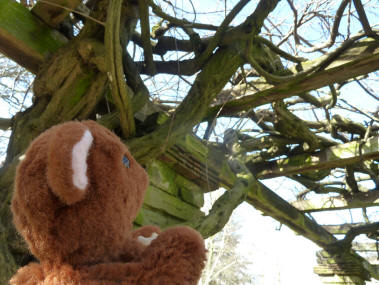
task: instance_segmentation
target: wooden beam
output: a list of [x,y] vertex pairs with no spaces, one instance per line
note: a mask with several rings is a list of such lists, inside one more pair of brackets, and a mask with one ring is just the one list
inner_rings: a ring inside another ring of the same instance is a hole
[[323,225],[324,230],[325,229],[332,234],[346,234],[351,228],[364,225],[364,223],[355,223],[351,224],[333,225]]
[[[182,172],[184,176],[198,184],[202,184],[204,192],[210,191],[209,184],[213,184],[212,189],[222,186],[228,189],[232,188],[237,178],[231,169],[232,162],[225,157],[224,151],[210,145],[204,146],[200,140],[192,136],[186,136],[177,143],[175,151],[170,151],[165,153],[164,160],[176,170],[182,165],[188,171]],[[321,247],[326,248],[338,240],[335,237],[320,225],[308,218],[305,214],[294,207],[259,181],[248,171],[237,176],[247,179],[249,188],[246,201],[260,211],[286,225],[294,231],[312,241]],[[348,257],[360,262],[353,253],[352,254]],[[242,160],[238,163],[243,165]],[[187,165],[192,165],[192,169]]]
[[[197,138],[193,136],[186,136],[173,148],[168,151],[161,158],[178,171],[179,167],[187,170],[180,173],[184,176],[202,186],[204,192],[210,191],[209,185],[212,184],[212,190],[220,186],[223,186],[228,189],[232,188],[236,180],[236,176],[232,172],[229,161],[225,157],[221,150],[210,146],[206,146]],[[322,247],[326,248],[338,240],[322,226],[310,219],[302,212],[295,208],[248,173],[239,175],[248,180],[249,191],[245,200],[257,209],[286,225],[293,230]],[[372,272],[372,268],[366,262],[362,260],[353,253],[348,253],[345,259],[352,259],[360,269],[367,268],[367,271]]]
[[335,254],[338,258],[337,265],[344,264],[349,264],[351,271],[355,270],[354,273],[358,273],[366,278],[379,278],[379,268],[374,266],[358,255],[353,250],[344,252],[339,252],[337,248],[330,247],[338,240],[332,235],[314,221],[310,219],[302,212],[298,210],[291,205],[253,177],[244,175],[245,178],[249,177],[250,190],[246,199],[251,205],[269,215],[323,248],[333,251],[332,258]]
[[[379,158],[379,136],[369,138],[366,142],[360,141],[355,141],[344,144],[333,146],[313,155],[305,154],[295,156],[284,159],[280,159],[269,163],[265,163],[264,170],[260,171],[258,170],[257,177],[260,179],[272,178],[274,177],[283,176],[310,171],[334,168],[339,167],[343,167],[347,165],[370,159]],[[254,165],[252,163],[251,167],[259,169],[260,168],[258,164]]]
[[331,197],[325,197],[308,200],[301,200],[290,203],[299,210],[305,212],[312,212],[323,211],[338,210],[367,207],[379,206],[379,190],[373,190],[371,191],[354,194],[354,196],[350,198],[345,198],[341,196]]
[[57,32],[49,27],[31,13],[28,9],[17,2],[12,0],[0,0],[0,52],[35,74],[38,70],[40,65],[61,47],[67,43],[67,39]]
[[354,242],[352,245],[353,250],[361,252],[377,252],[379,248],[379,244],[377,248],[377,246],[376,243],[372,242],[371,243],[367,242],[368,243],[362,243]]
[[53,28],[58,28],[61,22],[69,15],[70,11],[75,9],[82,1],[80,0],[53,0],[43,1],[39,0],[34,6],[31,11],[48,25]]
[[[232,100],[227,103],[223,102],[209,109],[204,121],[213,119],[217,116],[231,116],[236,115],[240,112],[278,100],[286,98],[323,87],[338,82],[342,82],[355,77],[373,72],[379,69],[379,41],[372,39],[365,39],[365,40],[355,43],[324,69],[306,76],[296,78],[292,80],[288,80],[275,86],[269,86],[261,91],[248,93],[249,87],[241,87],[241,96],[237,95],[237,99]],[[322,62],[325,56],[320,57],[320,58],[302,63],[304,69]],[[245,93],[250,95],[243,96]]]
[[252,178],[251,182],[252,186],[247,194],[246,201],[257,209],[261,211],[266,215],[268,215],[287,226],[299,234],[314,242],[321,247],[326,248],[328,244],[332,244],[336,241],[335,237],[314,221],[309,218],[302,212],[298,210],[259,181]]

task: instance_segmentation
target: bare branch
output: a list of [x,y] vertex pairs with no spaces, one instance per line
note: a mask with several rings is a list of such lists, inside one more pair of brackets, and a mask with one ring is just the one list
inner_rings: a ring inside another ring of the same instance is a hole
[[245,6],[247,4],[251,1],[249,0],[240,0],[227,16],[225,18],[217,30],[211,41],[209,43],[203,53],[201,53],[199,57],[196,60],[198,66],[202,66],[204,63],[211,55],[219,43],[223,35],[231,22],[237,15]]
[[147,0],[138,0],[141,28],[141,34],[143,46],[145,63],[146,63],[147,69],[148,74],[152,75],[155,74],[155,67],[153,63],[152,46],[151,48],[150,39],[150,33],[149,14],[147,2]]
[[360,0],[353,0],[354,4],[355,7],[359,16],[359,19],[362,25],[364,30],[367,35],[372,35],[373,33],[373,32],[370,25],[362,4]]
[[356,236],[360,235],[361,234],[367,234],[374,233],[379,231],[379,222],[368,224],[367,224],[351,228],[346,234],[344,238],[344,239],[338,241],[333,244],[330,245],[331,248],[337,248],[339,251],[344,250],[348,250],[352,245],[352,243]]
[[322,49],[331,47],[335,42],[336,36],[337,38],[339,26],[343,15],[343,13],[348,4],[349,4],[350,0],[343,0],[338,8],[336,13],[335,18],[330,34],[329,38],[326,42],[316,46],[307,49],[300,47],[299,48],[302,52],[306,52],[308,53],[321,50]]
[[[184,99],[170,119],[153,132],[143,137],[133,140],[129,142],[130,147],[135,149],[134,156],[142,162],[149,161],[165,151],[167,147],[172,145],[176,139],[189,131],[203,119],[211,102],[222,89],[240,65],[242,61],[238,53],[236,53],[234,48],[229,48],[219,48],[204,66],[202,70],[197,76],[186,98]],[[253,36],[259,33],[264,20],[277,4],[278,0],[260,1],[254,12],[240,25],[247,34],[252,33]],[[222,70],[223,72],[219,73],[217,77],[214,76],[214,70]],[[148,146],[148,149],[138,148],[142,144]]]
[[268,47],[275,53],[279,55],[284,58],[294,62],[298,63],[306,61],[306,59],[304,58],[294,56],[282,50],[275,45],[270,41],[262,37],[258,36],[255,39],[260,42],[264,44]]
[[[327,56],[313,62],[313,66],[317,66],[316,70],[323,70],[312,75],[301,77],[303,76],[296,77],[296,80],[287,80],[274,87],[268,85],[264,89],[257,92],[247,92],[248,95],[242,96],[236,99],[234,98],[229,102],[211,107],[207,115],[204,119],[207,120],[217,114],[222,106],[221,116],[226,115],[230,116],[248,108],[252,108],[281,99],[319,88],[332,83],[341,81],[377,70],[379,65],[379,50],[375,51],[372,55],[367,57],[364,53],[367,49],[356,46],[349,40],[335,51]],[[375,47],[378,42],[372,41],[366,41],[367,44],[371,43]],[[348,61],[351,68],[345,70],[344,66]],[[324,65],[330,65],[333,61],[333,65],[326,69]],[[335,58],[338,53],[338,59]],[[347,61],[344,61],[345,55]],[[310,62],[307,66],[312,65]],[[366,66],[363,65],[366,61]],[[361,36],[360,34],[357,38]]]
[[107,53],[106,59],[109,72],[109,80],[111,84],[112,95],[120,113],[120,123],[125,137],[127,138],[135,133],[135,126],[133,113],[131,103],[132,91],[127,86],[124,79],[124,74],[122,64],[122,54],[120,42],[120,25],[121,9],[122,1],[110,0],[108,9],[105,33],[105,45]]
[[228,190],[220,197],[216,201],[213,205],[208,215],[204,217],[199,218],[186,224],[194,228],[200,232],[204,238],[210,237],[220,231],[225,225],[228,221],[234,209],[239,205],[245,200],[250,187],[248,183],[242,179],[238,179],[232,189]]

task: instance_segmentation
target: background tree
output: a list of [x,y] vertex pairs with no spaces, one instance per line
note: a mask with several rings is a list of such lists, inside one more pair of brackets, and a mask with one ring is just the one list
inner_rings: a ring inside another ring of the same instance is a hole
[[253,284],[254,276],[249,273],[248,265],[252,263],[238,251],[239,238],[237,230],[240,226],[236,220],[232,218],[229,222],[220,232],[206,240],[207,256],[207,263],[201,279],[199,283],[201,285],[213,285],[220,284],[218,285],[247,284]]
[[[33,6],[30,10],[11,0],[0,0],[0,49],[5,55],[36,75],[31,98],[31,75],[13,65],[4,69],[1,84],[6,85],[0,97],[13,107],[12,118],[0,120],[2,129],[11,129],[6,159],[0,173],[0,216],[1,240],[0,259],[2,276],[9,276],[17,266],[28,261],[24,247],[17,242],[10,221],[9,208],[14,170],[20,156],[32,139],[48,127],[67,120],[92,118],[113,130],[124,139],[138,160],[144,165],[164,155],[185,135],[194,134],[201,138],[209,150],[206,164],[219,166],[211,183],[202,190],[206,192],[222,186],[230,190],[215,203],[212,214],[222,213],[219,224],[206,219],[192,221],[192,225],[208,236],[221,229],[236,205],[244,200],[321,246],[319,275],[347,275],[356,285],[371,277],[379,279],[377,268],[357,255],[351,248],[353,239],[361,233],[376,241],[379,225],[375,220],[377,212],[368,209],[378,204],[378,119],[377,104],[379,55],[377,23],[378,1],[342,0],[296,1],[286,0],[186,2],[141,0],[135,1],[99,0],[80,1],[40,0],[34,7],[32,2],[21,2],[25,6]],[[322,227],[310,213],[317,211],[346,209],[362,208],[362,224]],[[269,189],[262,180],[281,176],[302,186],[302,190],[278,195]],[[340,242],[334,236],[338,232],[346,235]]]
[[[206,240],[207,256],[207,262],[199,283],[199,285],[214,285],[218,284],[222,285],[243,284],[251,284],[255,277],[249,271],[248,267],[252,262],[242,255],[239,244],[240,236],[238,232],[241,228],[241,226],[235,215],[233,215],[223,229],[216,234],[210,237]],[[207,196],[206,203],[204,208],[209,211],[215,202],[215,197],[219,197],[222,191],[212,192]]]

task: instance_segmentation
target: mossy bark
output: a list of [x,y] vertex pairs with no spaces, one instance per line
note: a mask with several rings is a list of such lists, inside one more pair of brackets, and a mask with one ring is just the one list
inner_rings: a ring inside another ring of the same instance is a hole
[[[94,116],[97,103],[104,97],[104,93],[107,89],[107,77],[105,72],[104,55],[101,47],[102,43],[90,38],[82,37],[69,43],[64,39],[31,14],[29,10],[14,1],[0,0],[0,38],[5,38],[4,42],[11,44],[13,53],[5,53],[13,59],[24,59],[21,64],[34,72],[38,72],[34,84],[33,106],[23,112],[18,113],[11,121],[12,133],[8,147],[6,162],[0,170],[0,245],[0,284],[7,284],[10,277],[18,267],[30,261],[30,257],[21,238],[15,231],[12,225],[12,220],[9,208],[12,194],[13,182],[16,167],[19,162],[18,158],[34,138],[50,126],[73,119],[86,119]],[[3,41],[0,47],[4,48]],[[98,35],[97,30],[93,34]]]
[[34,15],[26,8],[17,2],[10,0],[0,0],[0,51],[24,67],[33,72],[37,72],[42,63],[68,42],[66,38],[54,30],[50,28]]
[[5,168],[0,169],[0,284],[8,284],[9,277],[13,274],[20,264],[25,264],[30,260],[30,256],[27,252],[25,244],[15,230],[12,223],[12,219],[9,206],[12,194],[13,181],[15,170],[18,163],[16,161]]
[[[11,162],[15,156],[23,152],[33,139],[44,130],[59,123],[74,119],[85,119],[91,117],[94,113],[95,106],[103,96],[106,89],[107,78],[105,73],[100,71],[97,67],[86,61],[82,58],[78,51],[79,42],[73,42],[62,49],[41,69],[34,82],[34,103],[32,107],[23,112],[17,114],[13,120],[11,137],[7,152],[7,163]],[[87,46],[92,45],[88,41]]]
[[30,258],[20,238],[13,229],[9,207],[12,194],[13,179],[19,155],[23,153],[32,140],[44,130],[56,124],[73,119],[87,119],[93,115],[96,105],[103,96],[107,86],[107,78],[105,73],[100,71],[96,66],[85,61],[78,52],[78,43],[74,42],[63,48],[41,69],[34,83],[34,103],[32,107],[14,117],[12,124],[12,133],[8,147],[6,163],[0,171],[0,199],[1,203],[0,214],[0,242],[1,246],[0,253],[0,284],[6,284],[9,278],[19,266],[28,262]]

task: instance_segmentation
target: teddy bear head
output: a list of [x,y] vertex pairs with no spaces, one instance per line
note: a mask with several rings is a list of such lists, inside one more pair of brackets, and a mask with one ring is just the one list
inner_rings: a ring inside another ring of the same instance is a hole
[[25,239],[31,251],[40,261],[53,262],[63,262],[75,265],[82,265],[115,260],[123,245],[138,211],[142,204],[144,195],[148,182],[147,174],[131,155],[125,145],[112,132],[92,121],[70,122],[55,126],[43,133],[33,141],[17,169],[14,195],[12,201],[12,209],[15,226]]

